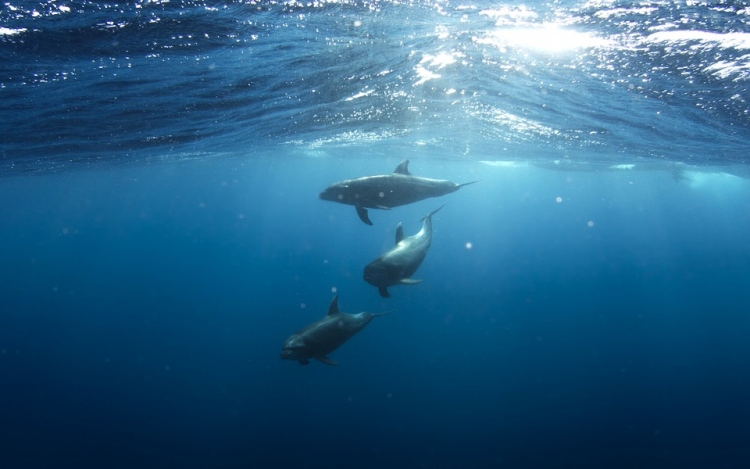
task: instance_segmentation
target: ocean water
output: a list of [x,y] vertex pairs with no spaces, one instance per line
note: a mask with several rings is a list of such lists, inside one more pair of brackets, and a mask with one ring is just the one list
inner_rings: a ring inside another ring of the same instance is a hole
[[[0,468],[746,468],[750,459],[750,172],[747,143],[750,137],[750,6],[744,2],[652,1],[449,2],[445,1],[5,1],[0,9]],[[352,207],[319,200],[319,191],[339,180],[391,172],[407,158],[413,175],[475,183],[446,196],[388,210],[369,210],[374,226],[363,225]],[[388,312],[331,354],[335,367],[313,360],[307,367],[278,357],[286,337],[324,315],[334,294],[343,312]],[[391,247],[399,221],[408,236],[419,231],[421,217],[445,203],[434,219],[433,244],[417,274],[419,285],[393,287],[387,300],[361,278],[364,266]]]

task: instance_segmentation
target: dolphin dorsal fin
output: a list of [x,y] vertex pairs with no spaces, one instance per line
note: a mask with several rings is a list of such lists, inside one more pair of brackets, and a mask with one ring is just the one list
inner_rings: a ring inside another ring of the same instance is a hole
[[328,316],[334,315],[339,313],[338,304],[338,295],[335,295],[331,302],[329,306],[329,309],[327,315]]
[[396,230],[395,240],[395,244],[397,244],[403,240],[404,239],[404,235],[403,228],[401,223],[399,223]]
[[395,174],[400,174],[409,176],[411,174],[408,169],[409,159],[405,160],[400,164],[397,167],[394,171]]

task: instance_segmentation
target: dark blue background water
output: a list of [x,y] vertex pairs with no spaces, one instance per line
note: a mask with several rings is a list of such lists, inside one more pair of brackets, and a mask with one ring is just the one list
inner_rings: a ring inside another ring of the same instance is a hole
[[[747,10],[736,4],[529,3],[525,7],[447,4],[343,3],[309,6],[273,3],[151,2],[22,2],[0,6],[0,165],[0,466],[9,468],[374,467],[745,468],[750,460],[750,377],[748,370],[750,319],[750,183],[747,170]],[[386,211],[371,210],[374,227],[363,225],[351,207],[318,200],[319,191],[339,179],[390,172],[407,157],[413,174],[462,182],[482,180],[446,197]],[[324,315],[335,293],[344,312],[389,311],[331,355],[339,367],[281,361],[278,354],[287,335]],[[435,218],[433,246],[416,276],[422,284],[394,287],[388,300],[361,279],[363,267],[391,246],[398,221],[413,235],[420,218],[447,201]],[[577,33],[566,47],[549,48],[569,35],[559,31],[541,46],[533,41],[550,22]]]

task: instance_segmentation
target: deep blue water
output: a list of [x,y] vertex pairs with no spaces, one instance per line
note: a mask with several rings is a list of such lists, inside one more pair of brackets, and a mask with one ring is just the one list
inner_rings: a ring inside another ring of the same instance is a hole
[[[746,468],[750,459],[750,241],[749,119],[750,9],[740,2],[531,2],[524,4],[424,2],[191,2],[9,1],[0,6],[0,408],[0,467],[17,468],[402,468]],[[370,210],[373,227],[361,223],[352,207],[319,200],[318,193],[336,180],[390,172],[407,157],[413,174],[462,182],[481,180],[452,194],[387,211]],[[282,361],[278,356],[286,336],[324,315],[335,293],[344,312],[389,312],[330,355],[340,366]],[[399,221],[409,236],[420,230],[420,218],[446,202],[435,216],[433,245],[416,275],[419,285],[392,287],[390,300],[362,280],[363,266],[391,247]]]

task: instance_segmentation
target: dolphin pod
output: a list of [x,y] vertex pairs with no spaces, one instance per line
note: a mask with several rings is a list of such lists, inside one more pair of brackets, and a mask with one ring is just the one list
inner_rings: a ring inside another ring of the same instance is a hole
[[320,193],[320,199],[354,206],[359,217],[363,222],[369,225],[373,224],[369,218],[367,208],[386,210],[433,197],[437,197],[454,192],[464,186],[478,182],[476,181],[460,184],[445,180],[432,179],[414,176],[408,170],[409,159],[398,165],[392,174],[370,176],[341,181],[333,184]]
[[[368,225],[372,225],[367,212],[367,208],[387,209],[454,192],[459,188],[477,181],[462,184],[413,176],[408,171],[409,160],[405,160],[396,169],[393,174],[372,176],[338,182],[325,189],[320,195],[321,199],[355,206],[359,218]],[[362,312],[357,314],[350,314],[339,311],[337,294],[331,302],[326,316],[309,324],[287,338],[280,355],[282,359],[296,360],[302,365],[307,365],[312,358],[329,365],[338,365],[327,356],[366,327],[374,317],[386,314]],[[443,208],[444,204],[422,218],[422,228],[414,235],[406,237],[401,223],[396,227],[395,246],[367,265],[364,270],[363,279],[377,288],[381,296],[389,298],[388,287],[398,285],[413,285],[422,281],[411,278],[423,261],[432,243],[432,216]]]

